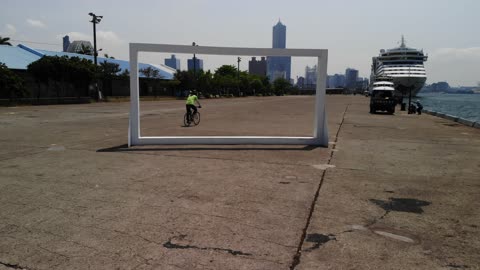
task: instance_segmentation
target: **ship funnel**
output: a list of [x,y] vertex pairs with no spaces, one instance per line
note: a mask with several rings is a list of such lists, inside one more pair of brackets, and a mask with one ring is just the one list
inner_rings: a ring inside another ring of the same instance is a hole
[[406,47],[405,42],[404,35],[402,35],[401,43],[400,47],[403,48],[405,48]]

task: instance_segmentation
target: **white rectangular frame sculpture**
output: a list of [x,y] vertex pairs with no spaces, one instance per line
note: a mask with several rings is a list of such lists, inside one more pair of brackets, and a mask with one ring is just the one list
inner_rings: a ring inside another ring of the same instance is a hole
[[[130,43],[130,94],[131,102],[128,137],[128,146],[141,145],[316,145],[328,147],[328,133],[326,120],[325,99],[325,89],[327,73],[328,54],[328,50],[324,49],[299,49],[257,48],[216,47],[161,44]],[[318,61],[317,68],[317,78],[314,125],[312,137],[261,136],[176,136],[142,137],[140,131],[140,115],[139,92],[138,63],[138,52],[178,53],[193,54],[216,55],[243,56],[284,56],[307,57],[317,57]]]

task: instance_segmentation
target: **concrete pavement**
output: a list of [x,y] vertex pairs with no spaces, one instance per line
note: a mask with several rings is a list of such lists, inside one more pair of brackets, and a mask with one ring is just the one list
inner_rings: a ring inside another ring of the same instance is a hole
[[464,126],[451,121],[426,115],[409,115],[398,111],[395,116],[383,115],[370,115],[365,112],[365,103],[355,101],[350,104],[340,131],[331,162],[336,168],[327,170],[307,233],[307,241],[303,242],[301,262],[296,269],[480,269],[480,230],[479,198],[480,178],[480,132],[476,129]]
[[[376,269],[476,269],[480,262],[476,251],[480,246],[478,235],[480,225],[478,209],[480,133],[477,129],[460,126],[452,126],[452,122],[426,115],[368,115],[367,99],[359,96],[327,96],[328,119],[331,148],[296,146],[150,146],[126,148],[129,103],[0,108],[0,268],[33,269]],[[234,99],[202,100],[202,121],[198,127],[182,128],[184,104],[180,101],[142,102],[142,135],[311,135],[313,120],[313,97],[266,97]]]

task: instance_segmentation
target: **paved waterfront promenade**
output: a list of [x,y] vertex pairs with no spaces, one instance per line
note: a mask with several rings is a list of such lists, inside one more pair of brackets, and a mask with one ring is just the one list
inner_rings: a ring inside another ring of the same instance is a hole
[[[480,269],[480,179],[480,130],[429,115],[408,115],[401,111],[394,115],[368,115],[368,99],[360,96],[327,96],[330,148],[295,146],[149,146],[126,148],[129,103],[115,103],[57,106],[0,108],[0,270],[9,269]],[[142,135],[275,135],[308,136],[312,134],[313,114],[313,96],[202,100],[202,121],[198,127],[182,127],[184,101],[142,102]]]

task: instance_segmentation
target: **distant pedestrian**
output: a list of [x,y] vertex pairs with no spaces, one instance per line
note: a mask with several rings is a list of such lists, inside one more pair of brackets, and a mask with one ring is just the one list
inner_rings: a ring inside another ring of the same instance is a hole
[[422,115],[421,114],[423,107],[421,103],[420,104],[419,100],[416,100],[415,105],[416,103],[417,111],[418,115]]

